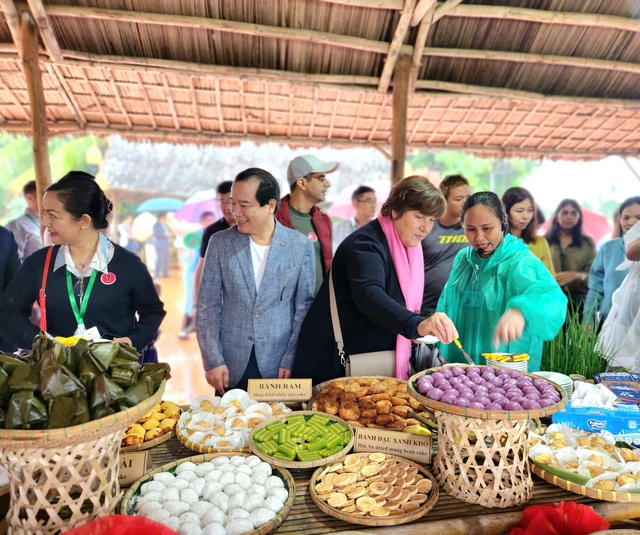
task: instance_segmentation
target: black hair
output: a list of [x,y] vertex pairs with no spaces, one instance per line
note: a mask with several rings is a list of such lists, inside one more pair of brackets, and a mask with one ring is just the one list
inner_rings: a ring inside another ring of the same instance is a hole
[[275,212],[278,210],[280,201],[280,189],[277,181],[273,175],[267,171],[259,168],[250,168],[241,172],[235,177],[234,182],[246,182],[252,180],[258,181],[258,188],[256,194],[256,199],[260,206],[265,206],[272,199],[276,201]]
[[109,224],[106,218],[114,207],[95,180],[94,176],[82,171],[71,171],[47,188],[45,192],[55,192],[66,211],[78,220],[85,214],[90,216],[94,227],[98,230],[108,228]]
[[507,216],[507,222],[509,217],[511,208],[516,204],[528,200],[531,202],[533,209],[533,216],[526,228],[522,230],[521,237],[524,243],[529,244],[535,240],[537,236],[537,205],[532,195],[527,189],[520,187],[513,187],[506,190],[501,198],[504,205]]
[[550,228],[545,237],[550,244],[552,243],[560,245],[560,230],[558,222],[558,214],[564,206],[569,205],[576,209],[579,215],[578,221],[572,230],[572,239],[571,246],[580,247],[584,238],[583,231],[583,213],[580,205],[576,200],[567,198],[561,201],[554,212]]
[[364,194],[368,193],[375,193],[374,189],[370,187],[365,185],[361,185],[354,190],[351,196],[351,198],[352,202],[361,199]]
[[463,207],[462,214],[462,219],[463,221],[467,211],[475,206],[480,205],[485,206],[491,210],[501,223],[501,228],[504,235],[508,232],[508,224],[505,206],[495,192],[488,191],[473,193],[466,201]]
[[216,192],[218,194],[226,194],[230,192],[232,187],[233,181],[226,180],[217,185]]
[[640,204],[640,196],[634,196],[627,199],[621,203],[618,209],[618,214],[617,225],[618,223],[620,233],[619,236],[623,235],[620,219],[622,215],[623,210],[630,206],[637,204]]
[[30,194],[35,195],[37,191],[36,183],[35,180],[30,180],[23,186],[22,190],[24,195]]

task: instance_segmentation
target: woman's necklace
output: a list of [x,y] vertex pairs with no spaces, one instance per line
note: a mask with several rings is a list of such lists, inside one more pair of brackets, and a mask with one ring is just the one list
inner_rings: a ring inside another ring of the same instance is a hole
[[79,261],[69,247],[69,252],[71,257],[74,262],[75,266],[79,273],[79,277],[75,285],[74,284],[74,289],[79,298],[80,302],[82,302],[84,295],[84,279],[88,270],[91,261],[97,249],[99,243],[99,239],[98,239],[91,252],[83,261]]

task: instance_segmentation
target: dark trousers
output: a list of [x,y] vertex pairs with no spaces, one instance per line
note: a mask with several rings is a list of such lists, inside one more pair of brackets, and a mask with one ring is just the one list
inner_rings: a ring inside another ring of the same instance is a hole
[[248,387],[248,379],[258,379],[262,378],[257,363],[255,352],[255,346],[252,346],[250,357],[249,361],[242,377],[238,383],[233,387],[228,388],[238,388],[246,391]]

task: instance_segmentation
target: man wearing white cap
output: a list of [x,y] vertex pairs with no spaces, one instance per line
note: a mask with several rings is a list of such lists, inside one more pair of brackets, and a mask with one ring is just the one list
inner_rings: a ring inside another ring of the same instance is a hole
[[314,296],[318,291],[325,274],[329,271],[332,261],[332,232],[331,219],[315,205],[325,200],[326,192],[331,185],[325,175],[336,170],[338,162],[325,162],[312,155],[303,155],[295,158],[290,162],[287,171],[287,177],[291,190],[290,194],[281,199],[280,206],[276,214],[276,219],[282,224],[307,236],[314,246],[316,265],[316,280]]

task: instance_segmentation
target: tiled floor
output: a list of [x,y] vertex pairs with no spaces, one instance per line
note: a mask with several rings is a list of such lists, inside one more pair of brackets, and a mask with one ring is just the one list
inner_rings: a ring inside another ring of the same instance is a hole
[[170,278],[162,278],[158,280],[161,286],[161,298],[165,304],[167,314],[161,327],[161,335],[156,345],[158,349],[159,360],[170,364],[172,377],[167,385],[163,399],[173,401],[179,404],[189,403],[196,396],[202,394],[214,394],[214,389],[205,381],[200,354],[194,331],[186,340],[179,340],[177,335],[181,328],[183,319],[182,304],[184,293],[184,288],[181,271],[172,270]]

